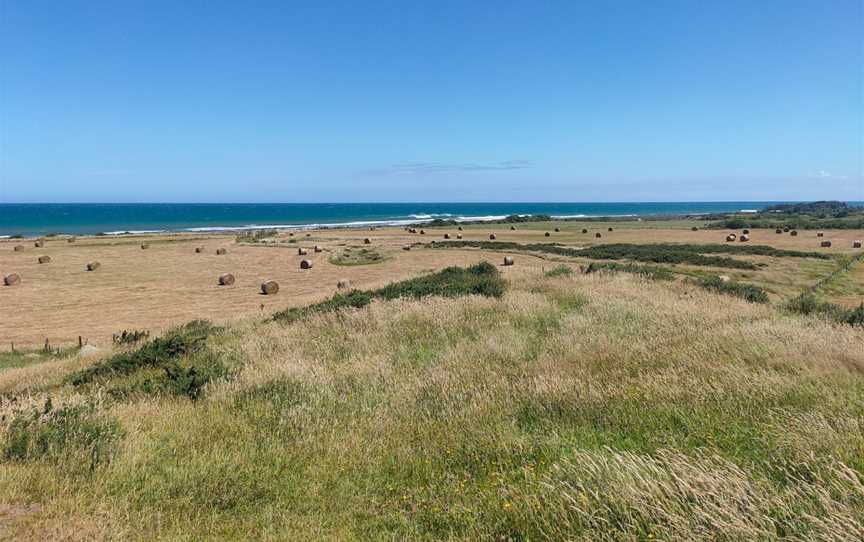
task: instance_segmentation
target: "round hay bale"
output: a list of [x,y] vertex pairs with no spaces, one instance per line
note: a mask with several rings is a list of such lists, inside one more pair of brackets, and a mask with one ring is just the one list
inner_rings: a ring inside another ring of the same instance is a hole
[[786,233],[788,233],[790,231],[790,227],[787,226],[783,228],[783,232]]
[[279,287],[278,283],[272,280],[268,280],[261,283],[261,290],[262,294],[267,295],[274,295],[278,293]]
[[223,255],[227,254],[227,249],[223,248],[219,248],[216,250],[216,254],[219,255]]
[[790,232],[790,236],[797,236],[798,234],[797,230],[791,230]]
[[608,230],[608,232],[613,232],[613,228],[611,227],[609,227]]
[[600,232],[598,232],[595,234],[595,238],[601,238],[602,236]]
[[405,251],[409,251],[411,250],[411,246],[407,245],[406,245],[401,248]]
[[691,229],[691,231],[695,232],[699,230],[699,228],[695,226],[694,225]]
[[862,243],[860,240],[857,240],[853,241],[853,248],[862,248]]
[[551,236],[550,232],[545,232],[544,235],[545,237],[549,237]]
[[457,239],[462,239],[463,237],[461,233],[459,233],[456,235]]
[[303,269],[310,269],[314,266],[312,261],[307,259],[303,259],[300,263],[300,268]]
[[298,255],[305,255],[307,254],[307,250],[301,247],[302,248],[298,248]]
[[556,232],[560,232],[560,228],[559,227],[555,227],[557,228],[554,228],[555,233]]
[[514,265],[514,261],[513,257],[509,256],[505,256],[504,258],[503,265],[507,266],[511,266]]
[[369,238],[364,238],[364,244],[371,244],[371,239]]
[[141,249],[144,250],[149,248],[149,244],[147,243],[142,243],[140,246]]
[[749,235],[747,234],[742,234],[740,237],[739,241],[741,242],[745,242],[749,241]]
[[828,248],[832,246],[832,245],[831,241],[827,240],[820,242],[820,246],[824,248]]
[[750,234],[750,230],[748,229],[743,229],[741,234],[748,235]]
[[491,240],[495,240],[496,239],[496,235],[493,233],[489,235],[489,239]]
[[203,247],[196,247],[195,249],[195,253],[202,253],[204,251]]
[[86,270],[89,271],[95,271],[101,267],[101,263],[97,261],[93,261],[86,264]]
[[39,257],[38,258],[38,263],[40,264],[44,264],[52,262],[50,256],[44,255]]
[[731,242],[735,241],[737,237],[734,233],[731,233],[726,236],[726,240],[727,242]]
[[515,231],[516,229],[516,227],[515,226],[511,226],[510,229],[511,231]]
[[586,234],[588,233],[588,229],[584,229],[584,227],[582,230],[582,234]]
[[34,246],[37,248],[42,248],[44,245],[44,241],[42,240],[38,240],[34,242]]
[[16,245],[13,249],[13,251],[18,252],[24,251],[25,247],[22,245]]
[[293,237],[294,235],[294,233],[293,232],[289,232],[289,237]]
[[450,237],[449,233],[445,233],[443,237],[445,239],[450,239]]
[[421,229],[419,233],[422,235],[425,235],[426,231],[425,233],[425,230]]
[[817,232],[817,237],[824,237],[824,232]]
[[305,236],[307,237],[311,237],[311,233],[306,233]]
[[76,242],[76,237],[72,236],[74,237],[70,237],[67,239],[67,243],[72,243]]
[[19,284],[21,280],[19,275],[14,273],[10,273],[4,277],[4,286],[13,286]]
[[235,280],[233,274],[229,273],[222,273],[218,278],[218,284],[224,286],[229,286],[234,284]]
[[458,228],[458,231],[463,231],[463,229],[460,225]]
[[350,280],[346,279],[341,279],[337,281],[337,288],[340,289],[347,289],[351,287],[351,283]]
[[721,282],[727,283],[731,281],[731,278],[727,275],[719,275],[718,278],[719,278]]
[[779,228],[777,228],[776,230],[775,228],[775,233],[778,234],[782,234],[783,232],[783,230]]
[[317,253],[321,253],[323,250],[322,246],[316,245],[314,247],[314,252]]

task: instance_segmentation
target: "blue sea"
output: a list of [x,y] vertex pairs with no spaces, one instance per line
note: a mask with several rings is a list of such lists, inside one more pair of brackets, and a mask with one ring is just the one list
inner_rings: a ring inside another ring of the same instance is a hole
[[192,204],[171,203],[147,204],[0,204],[0,236],[22,235],[31,236],[53,233],[80,234],[97,234],[143,233],[173,231],[212,232],[260,228],[363,227],[379,225],[401,225],[432,220],[436,218],[462,220],[495,220],[514,214],[544,214],[563,218],[698,214],[760,209],[775,202],[692,202],[622,203],[368,203]]

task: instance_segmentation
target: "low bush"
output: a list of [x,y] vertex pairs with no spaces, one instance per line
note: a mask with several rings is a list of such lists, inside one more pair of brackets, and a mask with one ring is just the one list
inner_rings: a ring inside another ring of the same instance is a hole
[[545,272],[544,275],[549,278],[552,278],[562,276],[569,276],[573,274],[573,269],[570,267],[565,265],[561,265],[557,267]]
[[813,315],[828,319],[833,322],[855,326],[864,326],[864,303],[853,309],[849,309],[840,305],[819,300],[812,292],[805,292],[787,302],[783,307],[788,311],[795,314]]
[[640,275],[651,280],[674,280],[674,273],[664,268],[652,266],[634,264],[602,263],[591,262],[584,270],[585,273],[592,273],[605,271],[618,272],[623,272]]
[[331,312],[344,308],[360,308],[366,306],[374,299],[386,300],[404,297],[417,299],[434,295],[448,297],[454,297],[466,295],[481,295],[500,298],[504,291],[504,284],[496,268],[488,262],[483,262],[467,268],[449,267],[435,273],[394,283],[379,289],[370,291],[354,290],[345,294],[337,294],[325,301],[303,307],[290,308],[274,314],[273,318],[278,321],[292,322],[315,313]]
[[698,279],[697,284],[704,289],[718,293],[735,296],[751,303],[768,303],[769,299],[767,293],[761,288],[755,285],[730,281],[724,281],[717,275]]

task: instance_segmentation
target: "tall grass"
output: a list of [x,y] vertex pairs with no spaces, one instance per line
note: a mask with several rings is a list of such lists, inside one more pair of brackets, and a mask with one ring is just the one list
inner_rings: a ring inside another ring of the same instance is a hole
[[[249,321],[208,339],[204,350],[224,360],[243,360],[234,378],[210,381],[197,401],[181,395],[134,396],[123,401],[96,401],[95,419],[116,421],[121,437],[112,441],[110,458],[73,474],[65,463],[33,456],[0,464],[0,494],[7,503],[40,505],[2,524],[11,539],[131,539],[572,540],[859,540],[864,538],[864,409],[864,329],[791,314],[729,296],[716,296],[693,285],[650,280],[627,273],[562,274],[546,278],[542,272],[514,267],[506,273],[507,289],[499,296],[400,295],[428,291],[422,282],[393,289],[391,299],[374,298],[357,310],[313,311],[292,323]],[[55,372],[76,370],[56,363],[22,369],[39,391],[17,392],[19,380],[0,371],[1,443],[17,437],[8,420],[51,397],[57,409],[99,397],[102,388],[58,383]],[[69,444],[70,457],[80,458],[85,445]]]

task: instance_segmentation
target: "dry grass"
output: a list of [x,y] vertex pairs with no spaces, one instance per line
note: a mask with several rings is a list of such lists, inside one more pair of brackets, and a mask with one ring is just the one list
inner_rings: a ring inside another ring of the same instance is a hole
[[106,539],[619,540],[860,540],[864,534],[864,410],[864,330],[800,317],[675,283],[651,282],[624,274],[555,275],[525,265],[506,270],[509,287],[505,297],[379,301],[362,310],[318,315],[289,326],[251,318],[209,341],[214,355],[241,363],[235,377],[209,386],[202,400],[160,397],[111,402],[96,388],[82,394],[60,383],[63,375],[87,363],[80,361],[53,362],[0,372],[1,408],[8,422],[23,405],[42,405],[49,394],[55,405],[96,403],[99,415],[118,421],[124,433],[111,461],[90,471],[73,468],[87,451],[71,451],[61,462],[37,461],[0,464],[0,504],[27,512],[0,518],[3,536],[19,539]]

